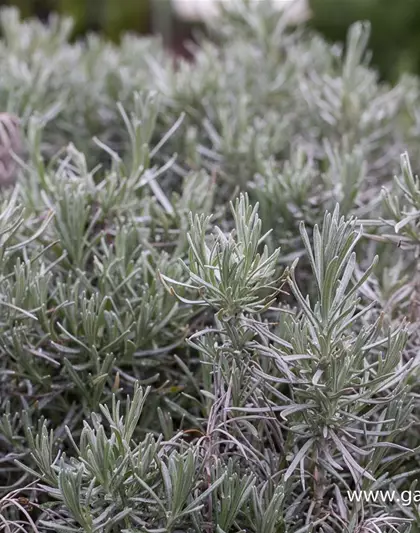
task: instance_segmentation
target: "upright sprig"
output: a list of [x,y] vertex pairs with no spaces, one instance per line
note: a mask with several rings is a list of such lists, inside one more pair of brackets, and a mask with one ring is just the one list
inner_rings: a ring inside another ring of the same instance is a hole
[[236,228],[227,235],[217,226],[209,239],[207,233],[211,218],[197,215],[191,218],[191,229],[188,235],[188,240],[190,247],[188,263],[182,262],[190,277],[189,284],[181,284],[161,274],[161,278],[167,286],[171,284],[180,285],[196,292],[202,298],[194,303],[207,305],[217,312],[220,317],[228,318],[244,312],[253,314],[262,312],[273,304],[279,289],[279,279],[277,263],[280,252],[279,248],[270,255],[267,246],[259,251],[268,234],[262,235],[262,223],[257,214],[258,204],[252,207],[246,194],[241,196],[234,205],[230,204]]
[[[269,327],[261,321],[265,311],[276,313],[274,305],[281,291],[284,275],[280,274],[278,264],[279,250],[269,254],[266,246],[261,254],[260,248],[266,236],[262,234],[261,221],[257,213],[258,205],[251,207],[247,196],[243,195],[232,206],[234,229],[226,235],[217,226],[208,237],[207,230],[210,218],[196,217],[191,222],[191,230],[188,236],[190,246],[189,261],[182,263],[190,278],[185,284],[161,275],[162,280],[170,291],[176,295],[171,285],[183,287],[193,294],[198,294],[202,299],[189,301],[178,296],[184,303],[192,302],[207,308],[207,315],[213,327],[198,331],[190,337],[188,344],[200,353],[202,387],[200,391],[200,401],[205,418],[202,427],[207,437],[206,443],[209,456],[223,449],[226,457],[235,456],[238,446],[244,456],[252,456],[260,469],[265,468],[260,460],[261,444],[255,436],[244,438],[243,432],[251,427],[249,422],[242,423],[240,411],[248,404],[257,402],[263,393],[259,383],[255,383],[251,369],[258,358],[258,351],[265,348],[269,341]],[[269,431],[267,427],[260,427],[261,432]]]
[[392,241],[397,242],[404,248],[409,247],[417,249],[420,241],[420,185],[419,178],[413,172],[410,161],[409,155],[405,152],[401,156],[400,160],[401,164],[401,177],[395,176],[394,181],[396,188],[391,191],[383,189],[382,193],[387,213],[392,218],[387,222],[394,230],[396,234],[387,236]]
[[290,431],[295,432],[300,446],[285,475],[287,480],[298,466],[302,469],[304,464],[312,465],[315,473],[315,495],[322,498],[329,475],[343,481],[348,473],[356,485],[363,484],[363,478],[372,481],[383,474],[383,467],[377,457],[383,453],[383,447],[392,447],[396,429],[407,423],[411,404],[405,399],[407,378],[417,365],[417,361],[403,362],[402,355],[408,331],[405,325],[381,335],[381,319],[371,322],[363,320],[374,304],[362,305],[357,293],[373,271],[374,263],[359,277],[355,277],[356,257],[354,249],[362,234],[362,229],[356,232],[355,221],[340,218],[338,208],[331,214],[325,215],[322,231],[315,227],[312,246],[303,225],[301,231],[318,294],[314,305],[301,293],[296,277],[296,262],[290,270],[289,284],[302,310],[302,316],[293,320],[290,333],[292,353],[304,354],[295,361],[290,406],[282,409],[282,417],[288,420]]

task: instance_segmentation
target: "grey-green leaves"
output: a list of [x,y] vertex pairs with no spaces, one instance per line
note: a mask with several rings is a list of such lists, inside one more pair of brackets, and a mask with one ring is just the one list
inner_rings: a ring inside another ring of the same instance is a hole
[[[191,228],[188,239],[190,249],[188,263],[183,263],[190,277],[187,287],[194,290],[203,299],[195,302],[208,305],[225,317],[233,316],[243,311],[250,313],[259,313],[272,304],[280,286],[277,264],[280,250],[276,250],[270,255],[267,246],[261,248],[265,237],[262,233],[261,221],[257,215],[258,204],[252,209],[247,196],[243,196],[231,207],[234,220],[234,230],[226,236],[217,226],[209,239],[206,231],[211,219],[197,216],[191,219]],[[162,275],[162,279],[168,284],[172,281]]]

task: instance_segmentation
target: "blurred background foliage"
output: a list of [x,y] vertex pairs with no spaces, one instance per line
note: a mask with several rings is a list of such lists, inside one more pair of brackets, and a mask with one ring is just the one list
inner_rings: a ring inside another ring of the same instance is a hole
[[75,21],[73,37],[77,38],[91,31],[99,32],[113,41],[117,41],[122,33],[129,32],[135,32],[141,34],[159,33],[163,36],[165,44],[176,50],[189,35],[191,25],[185,24],[175,18],[171,4],[171,0],[0,0],[0,6],[15,6],[20,10],[22,18],[29,17],[36,17],[46,21],[51,13],[71,16]]
[[[370,20],[372,27],[370,46],[373,55],[372,62],[378,69],[384,80],[395,81],[402,72],[420,73],[420,0],[307,0],[312,14],[310,25],[322,33],[329,41],[344,41],[349,25],[358,20]],[[45,20],[51,12],[70,15],[75,19],[75,38],[89,31],[99,31],[113,40],[118,40],[119,35],[125,31],[134,31],[141,34],[154,33],[162,33],[167,44],[176,49],[182,48],[182,41],[191,36],[191,25],[178,21],[171,8],[171,0],[0,0],[0,5],[14,5],[20,9],[23,17],[35,15]],[[185,0],[185,2],[199,2],[203,0]]]
[[122,31],[135,31],[141,33],[147,33],[150,28],[150,0],[1,0],[0,5],[7,6],[15,6],[19,8],[23,17],[35,16],[46,19],[51,11],[72,16],[75,21],[75,35],[83,34],[89,31],[100,31],[115,40]]
[[373,55],[373,63],[379,70],[383,78],[393,81],[403,72],[409,72],[420,74],[420,0],[310,0],[312,15],[311,24],[327,38],[332,41],[342,41],[345,37],[348,27],[357,20],[370,20],[372,27],[372,32],[369,46]]

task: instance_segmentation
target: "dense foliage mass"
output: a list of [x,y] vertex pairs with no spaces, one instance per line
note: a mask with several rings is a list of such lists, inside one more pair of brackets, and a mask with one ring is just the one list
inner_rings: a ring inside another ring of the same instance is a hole
[[352,501],[348,490],[415,492],[420,448],[419,359],[420,279],[417,267],[420,236],[420,185],[410,166],[420,160],[420,82],[406,77],[393,87],[382,84],[365,59],[370,27],[360,22],[352,27],[344,50],[302,30],[290,31],[266,3],[235,4],[214,30],[214,41],[202,42],[193,62],[174,63],[156,41],[126,36],[118,47],[91,36],[85,43],[68,44],[69,21],[53,19],[48,27],[19,21],[16,11],[2,11],[4,39],[0,44],[0,108],[21,116],[27,138],[17,187],[1,191],[0,240],[0,530],[68,533],[175,532],[234,533],[420,531],[419,501]]

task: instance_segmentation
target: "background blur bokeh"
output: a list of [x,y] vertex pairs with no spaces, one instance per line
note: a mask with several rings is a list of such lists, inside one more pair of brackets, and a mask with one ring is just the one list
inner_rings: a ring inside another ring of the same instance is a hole
[[149,0],[1,0],[0,5],[13,5],[19,8],[23,16],[37,16],[43,19],[47,18],[49,13],[56,12],[73,16],[76,22],[75,31],[78,35],[90,30],[103,31],[111,37],[116,37],[121,31],[132,30],[144,33],[149,30]]
[[[373,53],[373,64],[377,66],[383,79],[394,81],[403,72],[420,73],[420,0],[307,0],[312,15],[308,23],[331,41],[344,41],[349,25],[357,20],[366,19],[371,21],[372,31],[370,46]],[[123,31],[134,31],[142,34],[153,33],[162,33],[167,44],[173,48],[182,50],[182,42],[191,35],[191,28],[199,22],[186,22],[176,15],[172,0],[0,0],[0,5],[13,5],[19,8],[23,16],[37,16],[43,19],[47,18],[49,13],[56,12],[73,16],[76,22],[75,29],[75,36],[82,35],[88,31],[99,31],[115,41]],[[177,0],[189,4],[209,5],[212,0]],[[205,17],[206,9],[200,9],[201,16]],[[282,0],[291,3],[301,0]]]
[[370,47],[373,53],[373,62],[379,69],[383,78],[393,81],[403,72],[420,73],[420,0],[310,0],[312,15],[312,24],[330,40],[343,40],[347,29],[351,23],[363,19],[370,20],[372,25],[372,32],[370,42]]
[[[128,31],[142,34],[159,33],[163,35],[168,45],[175,47],[184,39],[185,24],[180,21],[176,22],[170,0],[0,0],[0,6],[14,6],[19,9],[23,17],[37,17],[43,20],[47,19],[50,13],[54,12],[63,15],[70,15],[75,20],[74,38],[91,31],[96,31],[113,40],[117,40],[121,34]],[[175,26],[177,35],[173,35],[173,30]]]

